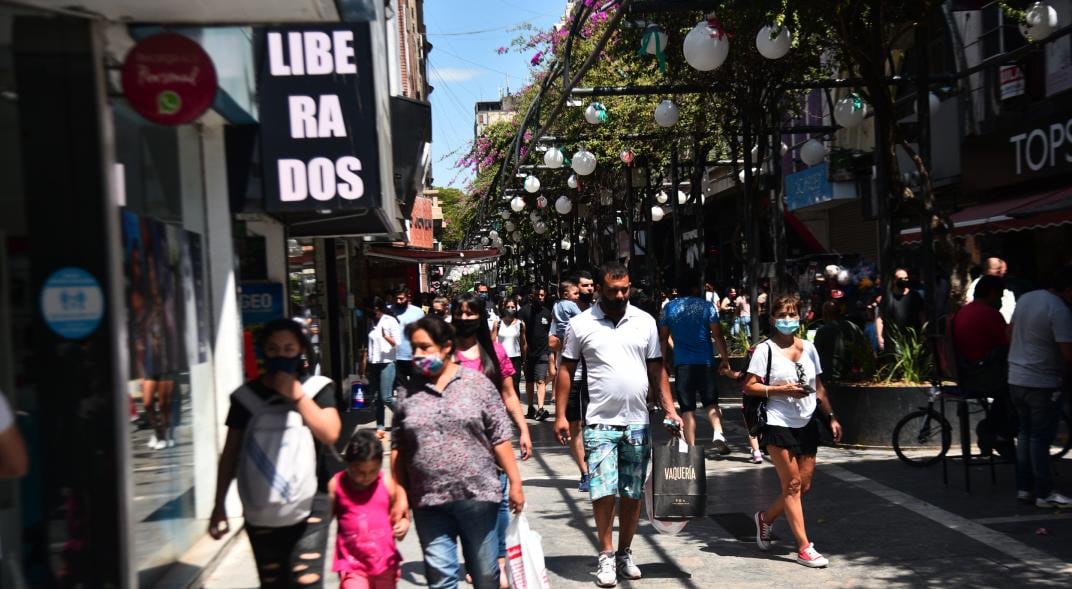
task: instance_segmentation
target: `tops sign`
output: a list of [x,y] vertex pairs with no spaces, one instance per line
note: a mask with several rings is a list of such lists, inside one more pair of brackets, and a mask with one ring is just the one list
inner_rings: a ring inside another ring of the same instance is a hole
[[963,174],[964,192],[969,193],[987,192],[1027,182],[1065,177],[1072,173],[1072,119],[1067,110],[1061,112],[1058,104],[1051,104],[1056,112],[1043,113],[1026,121],[1021,119],[1015,127],[1008,125],[999,131],[979,136],[966,136],[963,146]]
[[130,106],[138,113],[149,121],[164,125],[178,125],[190,123],[199,117],[213,104],[217,91],[217,75],[212,60],[199,44],[185,36],[173,33],[161,33],[149,37],[137,43],[128,54],[124,62],[121,79],[124,94]]
[[261,149],[267,210],[274,212],[316,211],[326,213],[380,206],[379,153],[373,96],[373,75],[371,51],[367,36],[359,34],[358,25],[328,25],[322,26],[269,28],[263,32],[264,62],[261,69],[260,90]]

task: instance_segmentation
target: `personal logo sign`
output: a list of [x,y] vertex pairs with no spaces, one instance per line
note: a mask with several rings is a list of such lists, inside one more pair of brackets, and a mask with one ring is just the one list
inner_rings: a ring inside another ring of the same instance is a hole
[[264,167],[266,210],[274,212],[315,211],[325,213],[379,206],[378,150],[371,50],[366,22],[349,24],[266,28],[262,33],[263,60],[259,81],[262,159]]
[[192,122],[202,115],[212,104],[217,92],[217,75],[212,60],[199,44],[185,36],[173,33],[160,33],[142,40],[127,54],[122,71],[122,84],[125,97],[132,108],[149,121],[164,125],[180,125]]

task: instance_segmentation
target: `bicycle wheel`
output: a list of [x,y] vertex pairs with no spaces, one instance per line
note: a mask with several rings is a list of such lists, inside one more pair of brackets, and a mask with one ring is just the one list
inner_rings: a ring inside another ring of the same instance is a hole
[[1067,411],[1062,413],[1058,421],[1058,426],[1056,434],[1050,446],[1050,452],[1051,458],[1056,459],[1062,458],[1072,447],[1072,418]]
[[898,422],[893,431],[893,447],[898,457],[907,464],[916,467],[924,467],[933,464],[942,458],[951,446],[951,425],[935,410],[920,409],[905,416]]

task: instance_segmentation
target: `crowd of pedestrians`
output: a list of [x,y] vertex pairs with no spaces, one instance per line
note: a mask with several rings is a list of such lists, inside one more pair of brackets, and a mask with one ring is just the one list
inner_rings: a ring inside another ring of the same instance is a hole
[[[710,448],[716,456],[730,453],[716,381],[719,376],[740,380],[742,394],[762,403],[762,419],[748,440],[754,463],[767,453],[780,481],[778,498],[753,514],[758,549],[771,549],[773,525],[784,518],[795,545],[797,562],[810,568],[829,565],[806,532],[803,498],[812,490],[822,419],[839,442],[842,428],[823,384],[829,370],[845,370],[837,356],[825,361],[822,350],[844,320],[834,299],[822,306],[824,329],[813,343],[801,337],[806,305],[793,293],[756,300],[764,339],[752,348],[746,370],[734,372],[723,326],[729,324],[731,336],[750,335],[753,310],[747,297],[730,288],[723,299],[697,276],[685,274],[660,309],[638,307],[627,268],[608,262],[594,275],[583,272],[558,284],[556,302],[542,285],[498,302],[484,283],[453,298],[426,298],[427,314],[405,288],[367,302],[368,346],[361,368],[375,407],[376,430],[357,429],[344,447],[341,471],[326,481],[326,496],[316,493],[316,447],[333,447],[342,433],[332,382],[309,374],[301,358],[311,346],[299,323],[283,319],[265,326],[260,344],[266,371],[233,394],[210,533],[219,538],[227,529],[224,498],[236,477],[262,586],[317,586],[320,552],[311,548],[324,540],[326,522],[333,516],[338,526],[333,568],[344,588],[395,586],[401,558],[395,545],[415,525],[430,588],[457,587],[460,577],[459,546],[470,584],[481,589],[507,586],[506,530],[511,515],[524,509],[525,493],[517,459],[526,460],[534,453],[530,428],[552,417],[547,405],[549,387],[554,397],[553,432],[577,464],[580,490],[591,500],[598,549],[595,583],[603,588],[643,576],[632,555],[651,452],[653,422],[696,445],[696,410],[701,403],[714,430]],[[965,380],[994,364],[1008,367],[1005,394],[993,391],[1000,434],[1017,441],[1017,498],[1044,507],[1072,507],[1072,501],[1055,490],[1047,456],[1060,407],[1064,372],[1072,362],[1072,271],[1057,273],[1052,287],[1008,301],[1000,262],[973,283],[973,299],[950,320],[951,336]],[[884,336],[892,323],[922,327],[921,308],[903,270],[898,270],[879,319],[878,346],[891,344]],[[1015,305],[1010,327],[1002,316],[1006,305]],[[389,435],[389,469],[382,465]],[[389,430],[385,409],[393,410]]]

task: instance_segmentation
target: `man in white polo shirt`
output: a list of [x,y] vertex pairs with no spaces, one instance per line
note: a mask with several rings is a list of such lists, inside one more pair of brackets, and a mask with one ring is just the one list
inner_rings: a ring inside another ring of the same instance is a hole
[[[627,269],[619,262],[604,264],[599,273],[600,302],[587,311],[572,318],[566,331],[556,383],[556,433],[560,443],[567,444],[571,437],[566,408],[574,374],[579,360],[583,358],[587,367],[589,400],[583,437],[600,552],[596,585],[613,588],[619,578],[635,580],[642,575],[632,560],[630,546],[638,525],[643,488],[651,448],[648,407],[649,392],[653,392],[658,403],[666,413],[666,420],[680,431],[681,420],[675,410],[663,367],[657,325],[652,316],[628,303],[630,282]],[[612,536],[616,496],[620,499],[618,552],[614,552]]]

